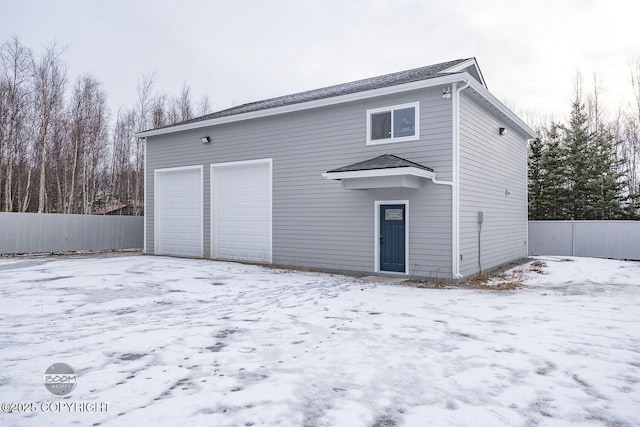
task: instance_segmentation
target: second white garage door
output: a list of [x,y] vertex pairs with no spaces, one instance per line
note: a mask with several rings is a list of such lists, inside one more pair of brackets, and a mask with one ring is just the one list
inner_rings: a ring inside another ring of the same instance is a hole
[[272,222],[271,208],[272,204],[271,159],[218,164],[211,165],[211,236],[212,258],[264,262],[272,263],[271,239]]

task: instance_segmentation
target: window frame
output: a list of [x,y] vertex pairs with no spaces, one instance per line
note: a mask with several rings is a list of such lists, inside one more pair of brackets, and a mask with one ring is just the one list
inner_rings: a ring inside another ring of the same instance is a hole
[[[366,145],[376,145],[410,141],[414,141],[420,139],[420,105],[419,100],[415,102],[407,103],[375,108],[366,110]],[[393,137],[394,125],[394,111],[414,107],[415,134],[413,135],[398,137]],[[372,115],[386,112],[390,112],[391,116],[391,128],[392,134],[390,138],[378,139],[372,139]]]

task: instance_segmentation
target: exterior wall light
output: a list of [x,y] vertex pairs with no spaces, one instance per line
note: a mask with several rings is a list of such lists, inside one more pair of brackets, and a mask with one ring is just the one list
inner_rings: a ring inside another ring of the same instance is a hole
[[450,88],[448,87],[444,88],[443,89],[443,93],[442,97],[445,99],[450,99],[451,97],[451,95]]
[[500,136],[504,136],[507,135],[507,129],[504,127],[500,127],[499,130],[499,134]]
[[201,136],[201,141],[203,144],[207,144],[210,143],[211,140],[209,136],[203,136],[202,138]]

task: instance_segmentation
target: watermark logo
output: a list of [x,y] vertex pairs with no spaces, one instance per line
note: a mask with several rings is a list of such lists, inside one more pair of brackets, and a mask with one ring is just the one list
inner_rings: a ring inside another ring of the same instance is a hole
[[44,374],[44,386],[53,394],[59,396],[64,396],[70,393],[75,389],[77,381],[77,375],[74,369],[69,365],[65,363],[55,363],[47,368]]

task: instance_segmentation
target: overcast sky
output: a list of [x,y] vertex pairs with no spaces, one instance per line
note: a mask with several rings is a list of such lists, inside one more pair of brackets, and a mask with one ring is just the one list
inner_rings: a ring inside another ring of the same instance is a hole
[[156,92],[176,96],[185,82],[190,86],[195,103],[206,93],[215,111],[239,104],[461,58],[476,56],[490,91],[528,121],[538,116],[568,117],[576,69],[582,70],[585,89],[592,87],[593,73],[598,72],[605,104],[611,111],[630,101],[630,71],[632,62],[640,60],[639,0],[246,0],[147,0],[74,0],[0,0],[0,42],[15,35],[37,55],[54,40],[67,47],[63,57],[71,80],[83,73],[90,73],[104,84],[113,115],[119,107],[135,104],[137,82],[145,72],[156,72]]

